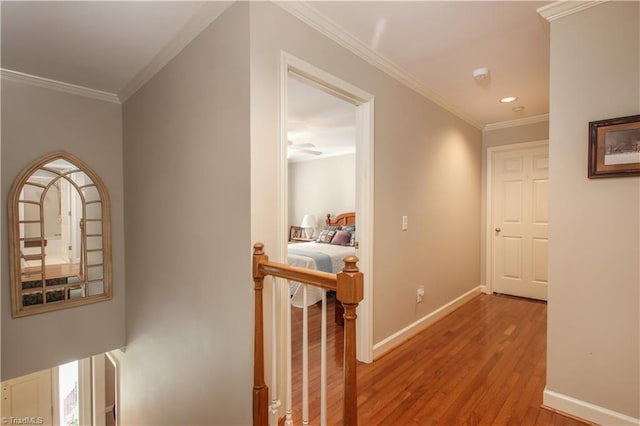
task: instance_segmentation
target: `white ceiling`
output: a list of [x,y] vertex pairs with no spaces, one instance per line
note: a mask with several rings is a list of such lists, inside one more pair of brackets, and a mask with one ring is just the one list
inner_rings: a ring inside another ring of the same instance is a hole
[[[414,81],[425,90],[420,90],[477,127],[489,124],[548,114],[548,29],[535,10],[549,2],[517,1],[483,1],[345,2],[298,2],[320,23],[337,25],[340,31],[372,50],[371,54],[387,61],[407,80]],[[3,69],[85,87],[117,95],[121,100],[130,95],[230,4],[226,2],[152,1],[134,2],[128,1],[24,2],[2,1],[1,50],[1,65]],[[490,67],[490,78],[479,83],[470,74],[476,67]],[[498,99],[509,94],[520,97],[514,104],[499,104]],[[513,106],[525,106],[523,113],[513,113]]]
[[8,2],[2,1],[2,68],[116,94],[120,93],[126,86],[180,31],[200,9],[202,2],[129,2],[123,3],[101,2]]
[[351,104],[319,89],[290,76],[288,80],[287,105],[287,126],[288,140],[295,145],[302,144],[312,144],[313,147],[302,146],[303,148],[322,153],[322,156],[289,149],[289,162],[303,161],[355,153],[355,117],[356,107]]
[[[539,16],[535,9],[550,3],[538,1],[471,1],[337,2],[310,2],[308,5],[344,29],[368,47],[398,66],[434,94],[476,122],[482,125],[541,115],[548,113],[549,53],[548,22]],[[490,70],[489,79],[477,81],[472,78],[473,69],[487,66]],[[519,97],[517,101],[510,104],[500,104],[499,99],[511,95]],[[525,106],[524,112],[515,113],[511,110],[516,106]]]

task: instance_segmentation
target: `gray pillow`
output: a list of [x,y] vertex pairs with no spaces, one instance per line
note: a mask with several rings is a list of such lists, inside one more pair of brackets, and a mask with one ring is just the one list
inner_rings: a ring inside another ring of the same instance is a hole
[[338,230],[340,231],[336,231],[336,233],[332,240],[331,239],[331,244],[338,245],[348,246],[350,242],[351,238],[351,232],[348,230]]

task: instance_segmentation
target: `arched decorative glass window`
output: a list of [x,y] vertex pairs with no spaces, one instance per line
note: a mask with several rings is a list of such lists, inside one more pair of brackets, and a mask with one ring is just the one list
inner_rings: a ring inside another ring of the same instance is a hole
[[12,293],[12,315],[18,317],[107,300],[112,297],[110,210],[108,193],[100,178],[85,164],[70,154],[63,152],[58,152],[46,156],[25,168],[14,182],[9,194],[8,212]]

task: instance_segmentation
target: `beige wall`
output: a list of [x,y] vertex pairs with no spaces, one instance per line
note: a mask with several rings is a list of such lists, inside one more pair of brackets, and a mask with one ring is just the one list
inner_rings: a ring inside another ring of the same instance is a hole
[[549,123],[547,119],[541,122],[492,130],[484,130],[482,141],[484,152],[488,148],[519,143],[543,140],[548,139],[549,131]]
[[548,140],[549,136],[549,122],[546,120],[542,122],[500,129],[484,131],[482,137],[482,164],[481,187],[481,256],[480,260],[481,270],[481,281],[482,285],[487,285],[486,278],[486,250],[487,208],[486,204],[487,196],[487,153],[489,148],[508,145],[537,141]]
[[[479,256],[480,237],[478,217],[480,210],[481,132],[419,95],[270,3],[251,3],[251,63],[252,201],[252,241],[264,241],[270,254],[276,257],[280,250],[280,234],[275,226],[278,222],[278,130],[280,53],[281,49],[334,75],[375,96],[374,291],[373,299],[374,343],[393,334],[478,285],[480,277]],[[422,304],[416,305],[415,296],[418,285],[425,285],[426,297]],[[409,216],[409,231],[401,232],[401,215]]]
[[[2,248],[2,381],[123,346],[125,339],[124,230],[123,223],[122,122],[120,105],[96,100],[2,79],[2,144],[1,148],[2,176],[2,213],[7,211],[6,200],[13,181],[24,167],[46,154],[61,150],[69,152],[90,166],[101,178],[105,184],[111,200],[113,259],[113,300],[31,316],[12,319],[8,261],[8,242],[3,238]],[[7,223],[2,220],[2,236],[7,235]]]
[[300,225],[305,214],[313,214],[317,220],[316,231],[325,226],[326,213],[336,215],[341,213],[355,210],[356,196],[355,154],[314,160],[290,163],[288,167],[289,201],[289,225]]
[[[638,2],[608,2],[551,22],[550,120],[550,217],[547,391],[568,397],[638,419],[640,415],[639,299],[640,273],[640,177],[591,180],[587,178],[588,121],[638,114],[640,107],[640,50]],[[553,400],[547,392],[545,403]],[[574,414],[577,407],[569,405]]]
[[248,3],[238,3],[226,11],[124,105],[127,283],[127,352],[119,354],[121,425],[172,425],[251,424],[251,408],[253,327],[250,243],[249,94],[249,46]]

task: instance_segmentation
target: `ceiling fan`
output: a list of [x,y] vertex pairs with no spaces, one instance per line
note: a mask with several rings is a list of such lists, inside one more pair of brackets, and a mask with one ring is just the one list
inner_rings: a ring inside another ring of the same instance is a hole
[[311,149],[309,148],[315,148],[315,145],[311,143],[302,143],[296,144],[289,140],[288,141],[288,148],[296,151],[313,155],[321,155],[322,153],[323,152],[317,150]]

